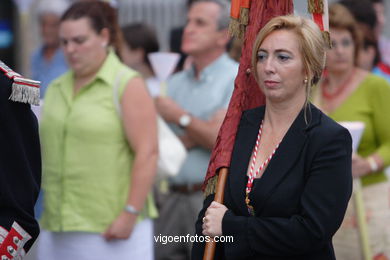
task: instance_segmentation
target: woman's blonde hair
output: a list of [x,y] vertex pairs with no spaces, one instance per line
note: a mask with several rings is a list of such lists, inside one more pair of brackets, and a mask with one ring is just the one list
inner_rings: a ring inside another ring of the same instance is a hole
[[360,30],[359,29],[358,24],[354,18],[351,12],[343,5],[338,3],[330,4],[329,11],[329,27],[342,30],[347,30],[351,35],[353,40],[354,48],[354,64],[357,65],[358,59],[359,50],[360,50],[362,46],[363,38]]
[[256,81],[259,82],[256,68],[258,53],[258,49],[268,35],[275,31],[284,30],[293,32],[298,36],[300,49],[300,54],[301,52],[304,67],[307,77],[306,94],[306,104],[310,94],[310,88],[320,80],[325,63],[325,54],[327,47],[326,42],[319,28],[312,20],[297,16],[291,15],[279,16],[272,19],[261,29],[257,36],[252,53],[252,68]]

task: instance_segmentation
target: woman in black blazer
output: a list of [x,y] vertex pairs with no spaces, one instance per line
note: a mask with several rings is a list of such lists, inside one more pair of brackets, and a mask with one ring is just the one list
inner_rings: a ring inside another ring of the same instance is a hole
[[[318,27],[310,20],[294,16],[281,16],[273,19],[259,32],[254,47],[252,62],[255,77],[266,98],[267,105],[243,112],[236,137],[229,174],[225,190],[225,205],[213,202],[214,194],[207,196],[196,224],[196,232],[198,236],[232,236],[233,242],[217,243],[215,259],[312,260],[335,259],[332,243],[332,238],[342,222],[352,188],[351,164],[352,142],[349,132],[325,115],[308,101],[311,86],[318,82],[323,68],[326,45]],[[193,247],[192,259],[203,259],[204,243],[196,242]]]

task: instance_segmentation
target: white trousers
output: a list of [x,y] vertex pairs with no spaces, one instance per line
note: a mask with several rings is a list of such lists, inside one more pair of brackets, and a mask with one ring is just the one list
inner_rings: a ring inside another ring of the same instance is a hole
[[107,242],[101,234],[84,232],[54,232],[42,230],[38,240],[37,255],[37,260],[96,260],[119,259],[139,259],[154,260],[153,243],[153,223],[151,219],[146,219],[136,224],[130,238],[126,240],[115,240]]

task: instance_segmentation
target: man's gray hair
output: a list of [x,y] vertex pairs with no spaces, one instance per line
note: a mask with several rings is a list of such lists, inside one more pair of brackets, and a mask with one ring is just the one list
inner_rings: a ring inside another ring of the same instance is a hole
[[191,5],[195,4],[196,3],[200,3],[204,2],[209,3],[214,3],[220,6],[220,14],[217,21],[217,27],[218,31],[225,29],[226,29],[229,27],[230,17],[230,3],[226,0],[194,0]]
[[37,9],[37,13],[39,17],[46,14],[53,14],[59,16],[57,17],[61,17],[64,12],[66,11],[69,6],[69,3],[65,0],[40,0],[38,3]]

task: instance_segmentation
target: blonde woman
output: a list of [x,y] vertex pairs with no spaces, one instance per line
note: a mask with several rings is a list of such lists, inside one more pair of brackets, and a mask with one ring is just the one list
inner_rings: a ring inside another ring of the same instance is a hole
[[[259,32],[254,46],[252,65],[255,77],[266,98],[267,105],[243,112],[236,137],[224,198],[225,206],[213,201],[214,194],[207,197],[196,224],[197,235],[214,236],[232,236],[233,242],[217,243],[216,259],[270,259],[274,260],[335,259],[332,243],[332,237],[341,224],[351,193],[351,138],[348,131],[325,115],[308,101],[309,90],[320,78],[324,64],[326,44],[318,27],[310,20],[294,16],[281,16],[273,19]],[[195,243],[192,252],[193,259],[202,259],[205,243]]]

